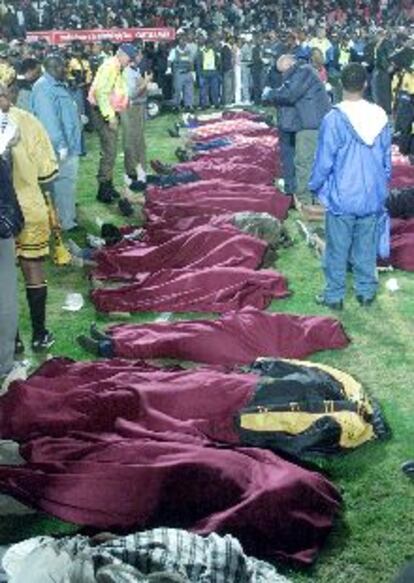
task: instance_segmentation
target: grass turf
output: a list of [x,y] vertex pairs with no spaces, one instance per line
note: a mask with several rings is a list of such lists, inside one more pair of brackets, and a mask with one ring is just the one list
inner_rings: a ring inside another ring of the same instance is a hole
[[[317,581],[323,583],[389,583],[405,560],[414,557],[414,485],[400,473],[400,463],[414,455],[414,300],[414,275],[396,272],[402,290],[393,295],[386,291],[384,284],[389,275],[382,274],[378,302],[369,309],[361,309],[350,292],[344,310],[340,316],[353,343],[345,350],[317,354],[313,360],[338,367],[356,376],[381,404],[393,432],[388,442],[369,444],[350,454],[319,462],[320,466],[341,490],[344,497],[344,510],[316,566],[307,572],[286,572],[296,582]],[[52,353],[78,359],[88,359],[87,355],[76,345],[76,336],[87,331],[91,322],[95,320],[102,326],[111,320],[96,313],[89,300],[81,312],[73,314],[61,311],[67,292],[81,292],[87,299],[89,286],[85,271],[72,267],[58,268],[48,265],[50,291],[47,321],[58,339]],[[289,299],[272,303],[271,310],[304,314],[331,314],[328,310],[315,305],[313,299],[323,282],[319,261],[306,246],[297,231],[293,215],[287,223],[295,242],[294,246],[282,252],[276,268],[288,276],[293,295]],[[80,224],[82,228],[73,238],[83,244],[85,232],[99,233],[95,218],[108,219],[119,224],[125,223],[115,207],[106,207],[95,201],[98,148],[95,137],[89,137],[88,144],[90,155],[82,160],[78,194]],[[43,515],[0,519],[0,543],[16,541],[35,534],[74,532],[78,528]],[[165,162],[172,162],[178,141],[167,137],[166,129],[172,125],[173,116],[163,116],[148,123],[149,159],[158,158]],[[21,331],[28,344],[30,337],[28,312],[22,289]],[[137,314],[127,321],[149,321],[155,314]],[[122,184],[122,158],[118,158],[116,183]]]

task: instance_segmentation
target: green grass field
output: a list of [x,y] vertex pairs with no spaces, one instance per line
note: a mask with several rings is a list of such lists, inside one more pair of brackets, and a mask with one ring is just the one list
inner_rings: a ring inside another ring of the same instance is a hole
[[[414,556],[414,485],[400,473],[400,464],[414,455],[414,274],[394,272],[402,289],[393,295],[385,289],[385,281],[391,275],[383,274],[378,302],[369,309],[361,309],[350,292],[344,311],[340,316],[352,342],[346,350],[317,354],[313,360],[338,367],[356,376],[375,398],[379,400],[392,431],[392,438],[386,442],[370,444],[351,454],[320,462],[320,466],[344,494],[344,510],[316,566],[309,572],[287,572],[294,582],[317,581],[323,583],[389,583],[403,563]],[[81,292],[87,299],[89,288],[87,272],[71,267],[59,268],[49,265],[50,294],[49,309],[49,326],[58,339],[52,353],[79,359],[88,358],[76,344],[76,336],[87,331],[91,322],[96,320],[101,327],[109,322],[108,318],[97,315],[89,301],[81,312],[74,314],[63,312],[61,307],[68,292]],[[288,277],[293,295],[287,300],[274,302],[271,310],[304,314],[329,314],[328,310],[314,305],[313,297],[321,289],[322,279],[319,261],[304,244],[292,216],[287,223],[295,243],[290,249],[283,251],[276,268]],[[124,222],[115,207],[107,208],[95,201],[96,185],[95,178],[98,148],[94,137],[89,142],[90,155],[82,161],[79,189],[79,215],[81,225],[85,231],[98,234],[95,218],[109,219],[119,224]],[[0,525],[0,543],[15,541],[37,533],[73,532],[77,528],[43,516],[36,515],[26,518],[3,519]],[[173,162],[177,141],[166,136],[166,128],[172,125],[173,116],[154,119],[148,125],[149,157]],[[27,344],[30,339],[30,330],[26,305],[22,291],[22,332]],[[130,321],[146,321],[154,318],[153,314],[134,315]],[[122,157],[118,161],[118,184],[122,183]],[[78,242],[84,242],[84,231],[75,235]]]

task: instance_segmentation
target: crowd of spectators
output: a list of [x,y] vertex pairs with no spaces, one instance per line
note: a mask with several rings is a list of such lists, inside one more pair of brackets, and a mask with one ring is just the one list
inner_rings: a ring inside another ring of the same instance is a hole
[[210,33],[222,29],[232,33],[253,28],[265,32],[276,28],[298,26],[311,28],[323,21],[329,26],[335,25],[356,27],[374,24],[403,25],[414,19],[414,8],[411,0],[343,0],[336,2],[329,0],[304,0],[297,2],[286,0],[272,1],[268,0],[166,0],[161,3],[154,0],[4,0],[0,3],[1,29],[5,38],[23,37],[27,31],[58,29],[86,29],[120,27],[157,27],[170,26],[177,29],[181,27],[201,28]]

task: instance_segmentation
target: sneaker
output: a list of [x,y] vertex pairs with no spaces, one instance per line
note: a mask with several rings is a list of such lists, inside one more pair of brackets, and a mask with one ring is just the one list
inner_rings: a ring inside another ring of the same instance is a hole
[[406,462],[401,466],[401,470],[402,470],[404,474],[411,478],[414,478],[414,460],[409,460],[411,461]]
[[341,311],[343,308],[343,300],[339,300],[335,302],[331,302],[327,301],[323,295],[318,295],[315,297],[315,301],[317,305],[324,306],[329,308],[333,310]]
[[53,346],[55,342],[55,338],[53,334],[46,330],[42,335],[33,339],[32,344],[32,348],[33,352],[41,352],[47,350]]

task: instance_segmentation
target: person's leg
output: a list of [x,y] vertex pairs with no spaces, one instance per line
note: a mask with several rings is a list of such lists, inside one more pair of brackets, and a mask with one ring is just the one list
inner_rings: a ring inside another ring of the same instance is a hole
[[208,95],[208,81],[205,75],[201,73],[199,80],[200,102],[200,106],[202,109],[207,108],[209,104]]
[[0,377],[4,376],[9,373],[13,366],[15,347],[15,340],[17,335],[18,325],[18,305],[17,276],[14,239],[0,239],[0,271],[1,275],[0,294]]
[[145,182],[146,180],[146,148],[145,133],[146,111],[146,104],[141,104],[137,106],[138,108],[137,126],[138,150],[137,149],[138,156],[138,163],[137,170],[138,180]]
[[47,331],[46,325],[47,282],[44,265],[44,258],[32,259],[28,259],[20,257],[20,264],[23,274],[26,286],[26,291],[29,308],[32,327],[32,345],[35,350],[39,350],[50,347],[54,341],[54,337]]
[[316,130],[304,130],[297,132],[296,137],[295,167],[295,171],[297,183],[297,187],[296,194],[298,199],[302,202],[308,204],[312,203],[312,195],[308,188],[308,184],[312,170],[317,145],[318,131]]
[[286,194],[295,194],[297,185],[296,182],[295,165],[294,161],[295,157],[295,134],[291,132],[285,132],[280,130],[279,133],[280,155],[281,155],[282,171],[284,183],[284,189]]
[[324,298],[327,303],[335,303],[344,300],[346,289],[346,281],[347,267],[350,256],[354,227],[355,219],[349,216],[336,216],[328,212],[325,214],[325,227],[326,247],[322,263],[325,277],[325,283]]
[[70,156],[59,163],[59,174],[53,184],[51,194],[60,222],[62,230],[66,231],[72,229],[77,225],[76,218],[76,190],[78,174],[79,160],[78,156]]
[[131,105],[121,114],[122,140],[123,144],[125,173],[132,179],[136,179],[137,166],[139,158],[138,150],[139,144],[139,127],[140,121],[139,106],[135,105]]
[[194,83],[192,73],[188,73],[185,77],[185,82],[183,87],[184,95],[184,107],[187,109],[192,109],[194,105]]
[[219,106],[220,77],[218,72],[215,72],[211,74],[210,81],[210,89],[211,101],[215,108]]
[[355,223],[351,253],[351,260],[353,271],[356,296],[364,301],[370,301],[375,297],[378,288],[377,265],[378,233],[378,219],[376,215],[355,219]]
[[94,121],[100,143],[100,159],[97,178],[100,184],[112,184],[114,167],[116,162],[117,148],[118,129],[111,128],[107,122],[103,118],[99,111],[95,107],[94,112]]

